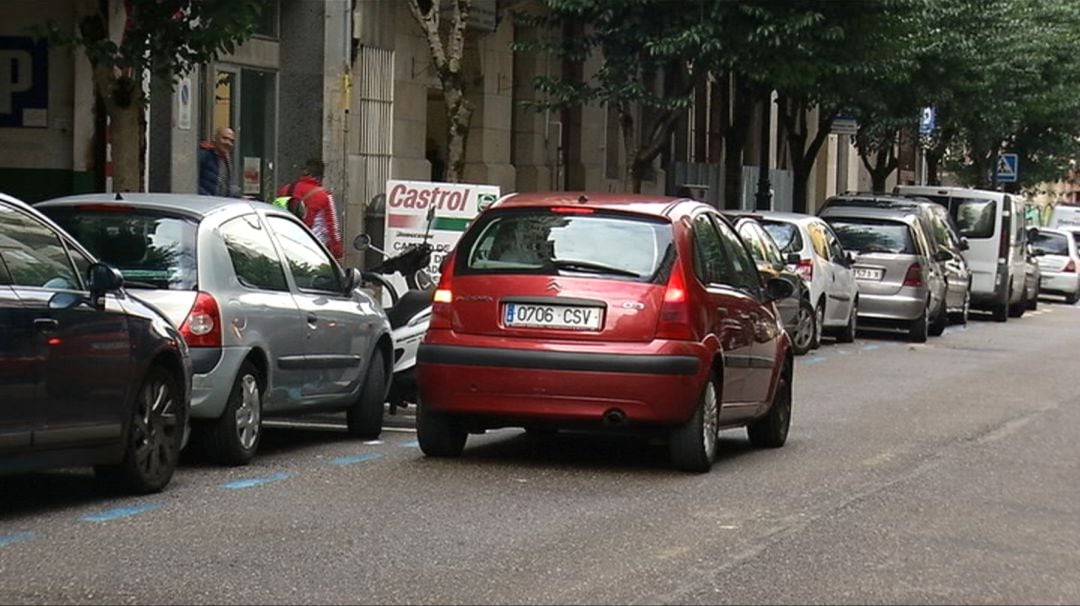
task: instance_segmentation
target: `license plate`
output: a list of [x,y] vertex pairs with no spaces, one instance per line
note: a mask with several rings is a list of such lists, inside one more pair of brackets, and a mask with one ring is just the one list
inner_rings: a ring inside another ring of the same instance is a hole
[[567,306],[536,304],[508,303],[504,305],[504,325],[508,327],[524,327],[549,328],[571,330],[599,330],[602,323],[602,309],[597,307]]
[[855,267],[854,270],[854,276],[856,279],[869,280],[881,280],[883,276],[883,270],[877,268]]

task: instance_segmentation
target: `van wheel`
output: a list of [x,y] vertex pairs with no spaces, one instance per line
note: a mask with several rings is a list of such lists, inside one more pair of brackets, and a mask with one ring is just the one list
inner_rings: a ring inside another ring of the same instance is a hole
[[366,376],[357,399],[346,412],[347,429],[349,434],[355,437],[363,439],[374,439],[380,435],[383,425],[383,415],[386,392],[386,372],[381,349],[376,348],[373,353]]
[[926,343],[929,330],[929,309],[924,309],[923,313],[916,319],[911,322],[908,330],[909,334],[909,338],[912,342],[919,343]]
[[253,458],[261,438],[261,416],[263,401],[262,391],[263,381],[257,369],[249,359],[240,366],[222,416],[205,428],[205,447],[209,456],[218,463],[226,465],[247,465]]
[[772,404],[767,414],[747,426],[747,434],[752,445],[759,448],[778,448],[784,445],[789,432],[792,404],[792,375],[790,365],[785,365],[777,384]]
[[417,436],[421,451],[428,457],[457,457],[462,454],[468,435],[458,420],[451,416],[431,411],[421,402],[417,402],[416,422]]
[[95,476],[107,483],[118,485],[132,492],[142,494],[160,491],[168,484],[177,466],[184,430],[187,425],[187,410],[175,377],[160,366],[152,366],[137,394],[125,440],[122,462],[114,465],[102,465],[95,467]]
[[720,406],[714,377],[710,377],[706,383],[699,398],[698,404],[693,414],[688,422],[672,430],[669,441],[669,453],[672,464],[675,468],[686,471],[702,473],[710,470],[716,453],[719,427],[719,412]]

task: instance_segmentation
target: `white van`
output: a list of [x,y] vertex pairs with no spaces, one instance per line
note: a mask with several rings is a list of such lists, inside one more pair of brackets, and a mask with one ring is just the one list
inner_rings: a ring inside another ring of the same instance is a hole
[[1053,208],[1047,227],[1057,229],[1073,229],[1080,228],[1080,206],[1066,205],[1058,205]]
[[1024,219],[1024,207],[1022,199],[1004,192],[955,187],[923,186],[896,186],[895,194],[925,197],[948,208],[960,232],[969,241],[969,248],[963,254],[972,272],[971,306],[992,311],[995,321],[1003,322],[1008,319],[1010,306],[1019,307],[1024,297],[1026,266],[1025,251],[1027,235]]

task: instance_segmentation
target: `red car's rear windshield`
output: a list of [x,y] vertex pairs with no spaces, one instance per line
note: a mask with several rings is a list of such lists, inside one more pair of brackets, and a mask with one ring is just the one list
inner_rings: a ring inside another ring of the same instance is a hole
[[578,275],[611,279],[656,282],[662,279],[675,256],[671,223],[663,219],[633,214],[574,207],[568,209],[520,208],[491,211],[482,216],[460,242],[455,274],[505,274]]

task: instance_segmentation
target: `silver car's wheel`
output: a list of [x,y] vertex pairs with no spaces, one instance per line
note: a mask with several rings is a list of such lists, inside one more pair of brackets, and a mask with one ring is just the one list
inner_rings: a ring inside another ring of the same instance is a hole
[[814,329],[814,337],[811,346],[812,350],[821,346],[825,317],[824,304],[819,304],[816,308],[815,313],[816,319]]
[[261,423],[263,380],[259,371],[251,361],[247,360],[241,366],[234,381],[225,409],[220,417],[205,427],[205,449],[208,455],[217,462],[229,465],[241,465],[249,463],[257,450],[261,435]]
[[795,328],[792,335],[793,350],[796,355],[803,355],[810,350],[814,341],[816,333],[816,320],[815,311],[808,300],[802,299],[800,302],[796,317]]
[[241,403],[235,413],[235,424],[238,440],[242,448],[247,449],[253,448],[258,438],[261,425],[261,400],[259,386],[256,377],[251,374],[246,374],[240,379],[241,393]]

